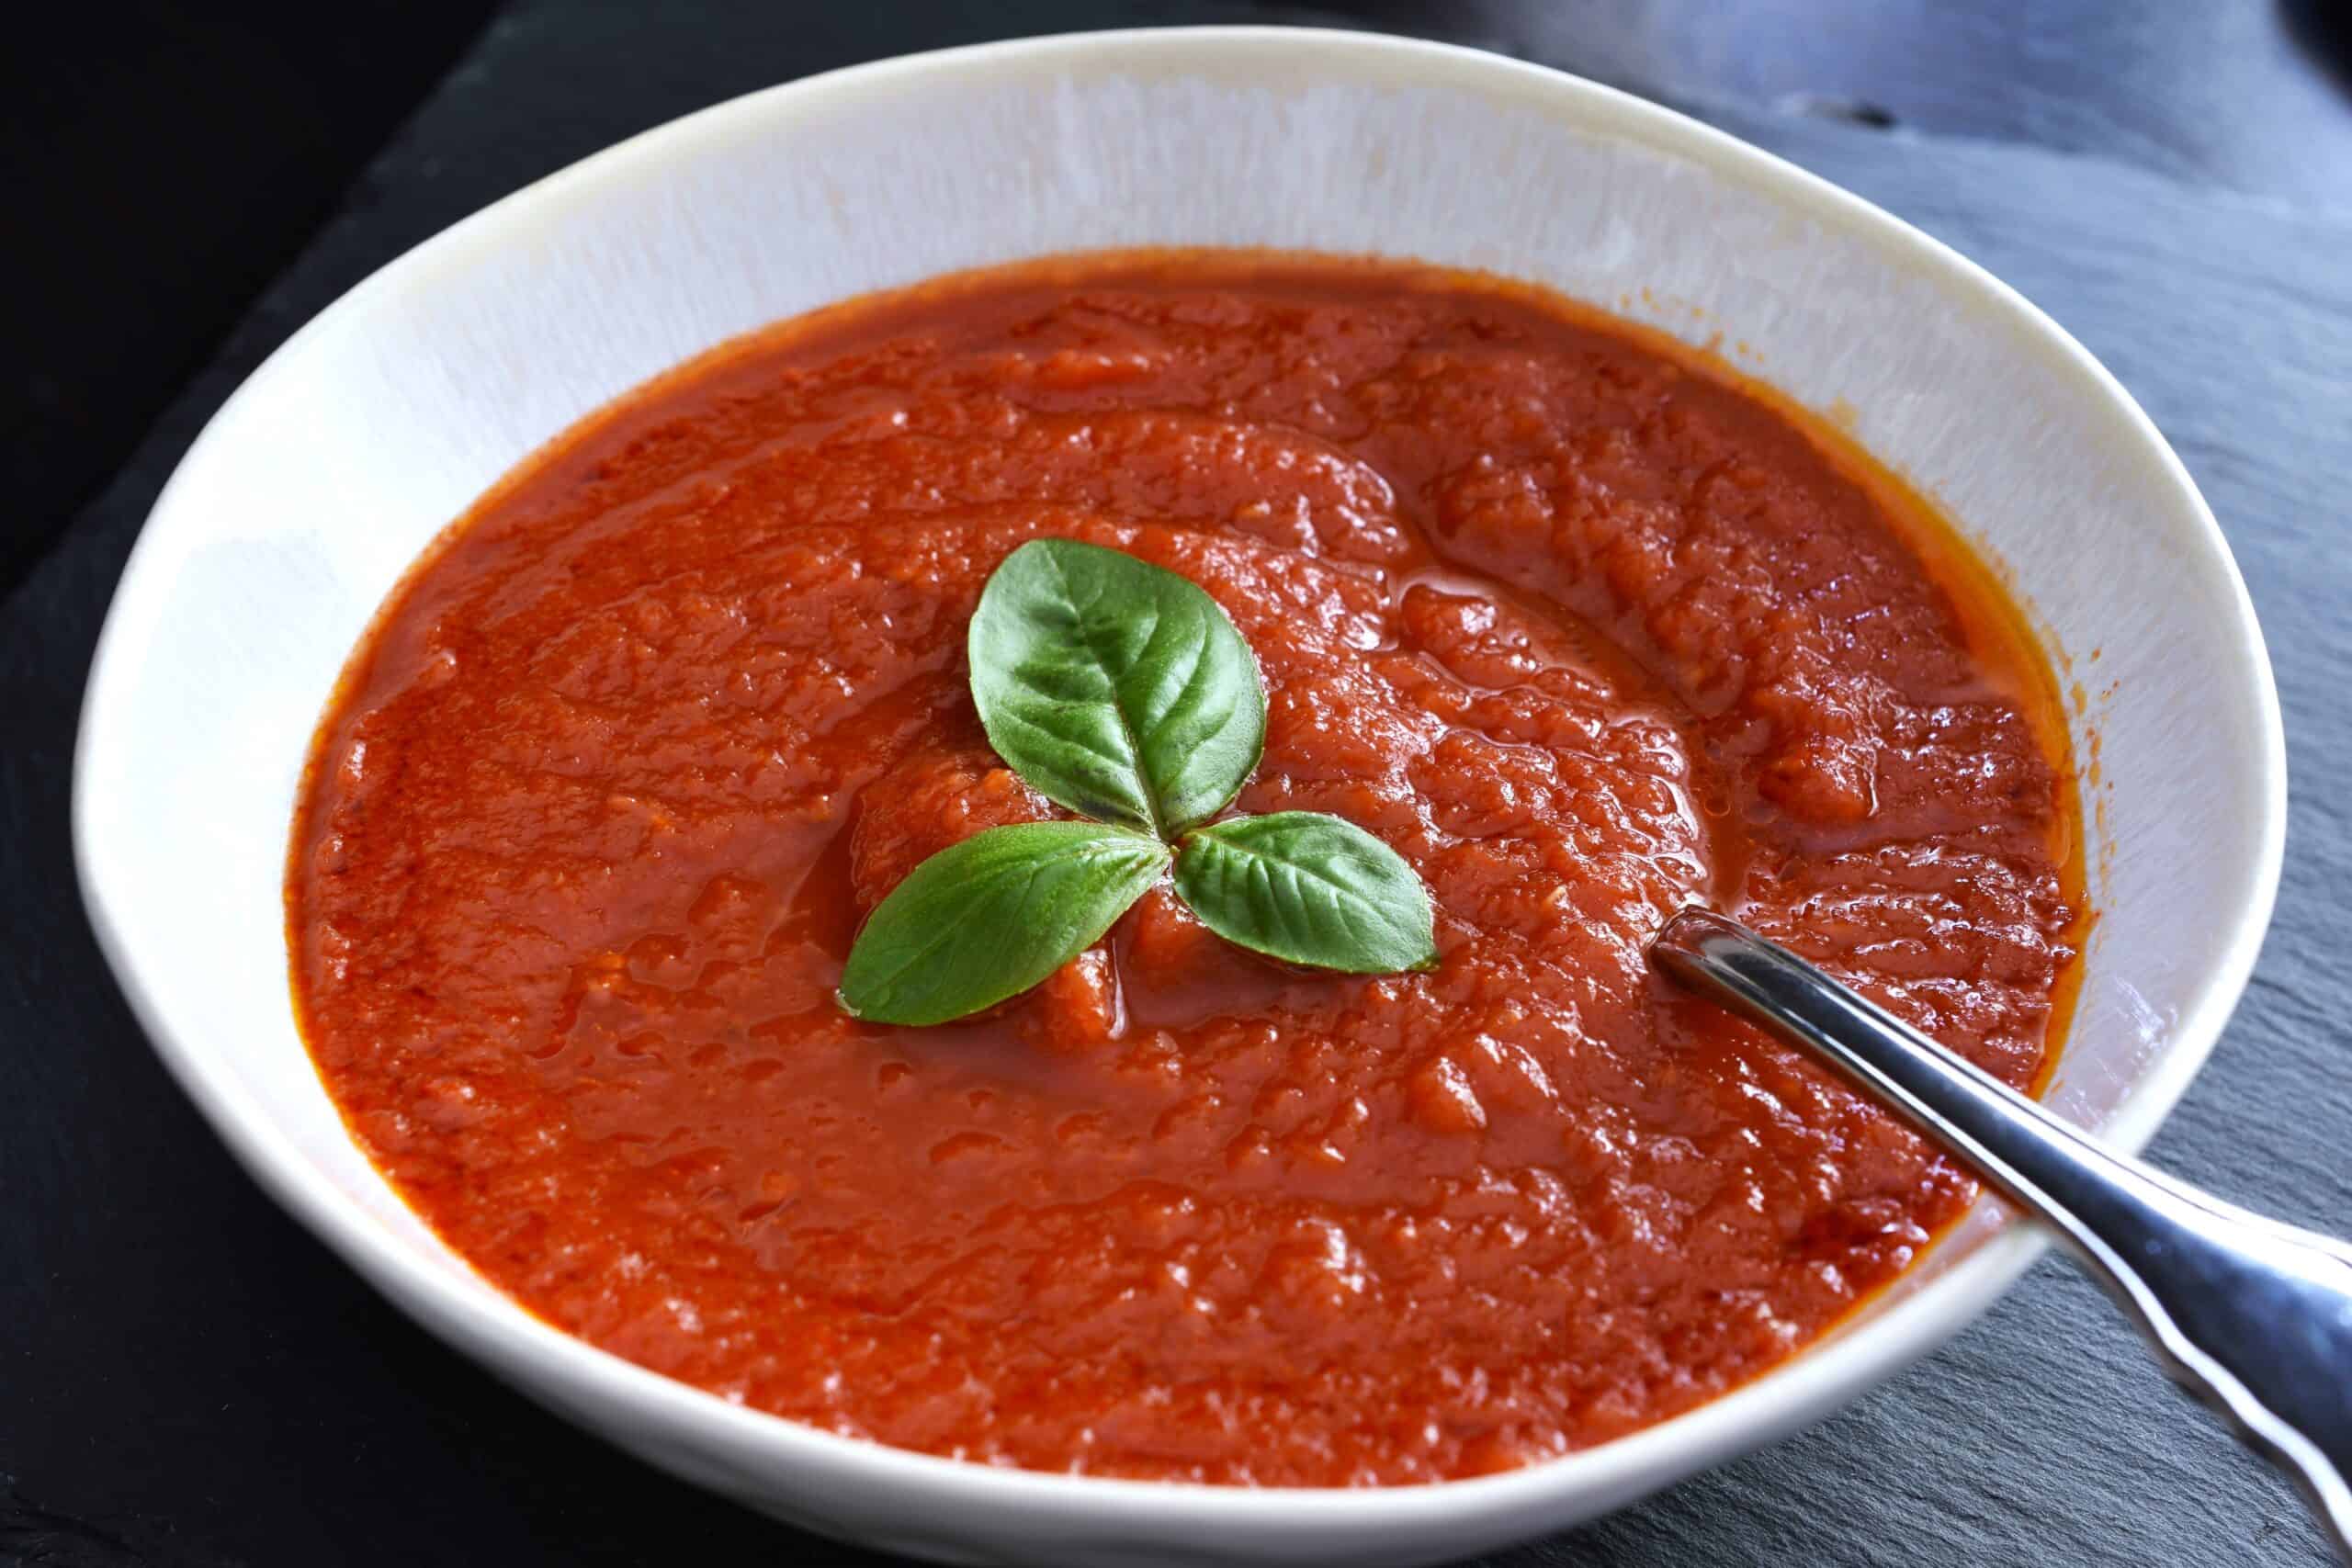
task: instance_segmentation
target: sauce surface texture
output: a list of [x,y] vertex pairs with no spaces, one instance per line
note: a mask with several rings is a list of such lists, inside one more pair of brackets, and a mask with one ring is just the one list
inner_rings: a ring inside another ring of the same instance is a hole
[[[2014,1086],[2033,1083],[2056,1025],[2079,921],[2071,784],[2046,671],[2006,607],[1901,488],[1735,378],[1597,315],[1485,280],[1370,264],[1168,255],[988,274],[791,323],[673,373],[542,453],[452,531],[387,606],[325,720],[296,823],[288,895],[298,1010],[325,1081],[363,1145],[420,1213],[486,1277],[556,1325],[655,1370],[821,1427],[968,1460],[1114,1475],[1315,1486],[1433,1481],[1521,1464],[1601,1441],[1693,1405],[1786,1359],[1905,1267],[1973,1194],[1965,1176],[1825,1072],[1652,976],[1641,945],[1676,907],[1708,900],[1816,958]],[[1291,972],[1220,942],[1159,891],[1039,989],[976,1021],[919,1032],[851,1023],[831,994],[861,915],[923,857],[986,826],[1057,815],[987,750],[966,690],[964,631],[985,577],[1018,543],[1047,536],[1110,545],[1190,577],[1220,601],[1258,655],[1271,698],[1265,761],[1237,808],[1334,812],[1384,838],[1432,889],[1442,963],[1434,973],[1371,978]]]

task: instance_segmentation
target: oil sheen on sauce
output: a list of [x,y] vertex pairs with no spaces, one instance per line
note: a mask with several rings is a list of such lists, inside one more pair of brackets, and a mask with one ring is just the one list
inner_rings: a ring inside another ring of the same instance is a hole
[[[323,723],[294,828],[288,900],[298,1010],[322,1074],[357,1138],[416,1210],[491,1281],[563,1330],[730,1399],[840,1432],[971,1461],[1123,1476],[1312,1486],[1425,1482],[1516,1466],[1602,1441],[1703,1402],[1788,1358],[1904,1268],[1973,1196],[1966,1177],[1823,1070],[1653,977],[1641,945],[1668,912],[1698,899],[1740,913],[2015,1086],[2033,1083],[2056,1036],[2082,918],[2073,786],[2052,680],[2009,605],[1917,501],[1831,433],[1704,359],[1589,310],[1478,276],[1315,258],[1156,254],[1029,265],[833,310],[730,345],[626,399],[535,457],[452,529],[385,607]],[[1293,972],[1221,943],[1159,892],[1039,989],[975,1021],[919,1031],[850,1022],[831,995],[862,914],[924,856],[985,827],[1054,814],[986,749],[967,694],[962,637],[983,580],[1013,547],[1043,536],[1107,544],[1187,575],[1227,609],[1258,655],[1271,696],[1265,761],[1237,808],[1335,812],[1385,839],[1432,888],[1442,962],[1435,973],[1371,978]]]

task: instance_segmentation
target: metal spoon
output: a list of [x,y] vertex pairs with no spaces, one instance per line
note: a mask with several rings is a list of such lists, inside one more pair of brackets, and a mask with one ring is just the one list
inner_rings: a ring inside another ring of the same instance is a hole
[[2098,1144],[1827,976],[1823,971],[1724,916],[1689,908],[1666,922],[1648,950],[1655,964],[1683,986],[1829,1061],[2047,1224],[2138,1323],[2175,1380],[2221,1411],[2251,1444],[2297,1476],[2341,1555],[2352,1562],[2352,1247],[2231,1206]]

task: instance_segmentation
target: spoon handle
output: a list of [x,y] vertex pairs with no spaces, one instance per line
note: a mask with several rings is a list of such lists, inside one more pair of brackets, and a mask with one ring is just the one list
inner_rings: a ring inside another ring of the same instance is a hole
[[2237,1209],[2098,1145],[2029,1099],[1951,1054],[1797,956],[1722,915],[1690,908],[1668,919],[1650,948],[1654,961],[1678,982],[1828,1060],[2050,1225],[2138,1322],[2175,1379],[2222,1412],[2255,1446],[2296,1474],[2342,1555],[2352,1555],[2352,1247]]

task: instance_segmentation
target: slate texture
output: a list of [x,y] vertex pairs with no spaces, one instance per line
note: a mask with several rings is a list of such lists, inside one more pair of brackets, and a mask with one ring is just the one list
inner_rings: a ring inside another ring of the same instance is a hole
[[[909,20],[846,8],[677,6],[657,13],[527,0],[502,18],[404,129],[112,483],[0,607],[0,1562],[78,1564],[878,1562],[771,1524],[639,1468],[510,1393],[380,1303],[238,1173],[155,1062],[97,959],[73,885],[64,807],[82,676],[114,578],[154,495],[207,417],[276,344],[368,272],[484,203],[625,135],[750,87],[904,49],[1069,28],[1077,6],[1016,4],[979,19],[923,6]],[[1929,134],[1705,84],[1656,74],[1652,88],[1872,199],[1954,244],[2040,302],[2115,370],[2181,451],[2229,534],[2268,636],[2286,711],[2293,795],[2287,876],[2258,974],[2216,1055],[2153,1145],[2158,1162],[2233,1199],[2340,1233],[2352,1232],[2352,986],[2330,953],[2352,886],[2352,163],[2264,178],[2266,154],[2164,133],[2157,105],[2067,118],[2042,146],[2031,135],[2064,93]],[[2165,1383],[2117,1314],[2063,1262],[2047,1261],[1951,1346],[1823,1425],[1588,1528],[1489,1560],[1492,1568],[1656,1564],[2324,1564],[2328,1555],[2291,1492]],[[1459,35],[1577,65],[1575,28],[1486,5],[1464,9]],[[1086,6],[1092,24],[1315,17],[1240,5]],[[1616,53],[1582,62],[1620,81],[1658,63]],[[2352,159],[2352,142],[2312,135],[2311,158]],[[1934,85],[1926,118],[1962,114],[1953,90]]]

